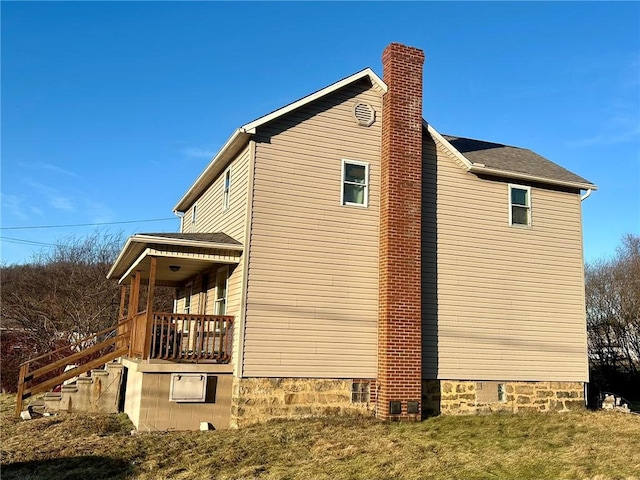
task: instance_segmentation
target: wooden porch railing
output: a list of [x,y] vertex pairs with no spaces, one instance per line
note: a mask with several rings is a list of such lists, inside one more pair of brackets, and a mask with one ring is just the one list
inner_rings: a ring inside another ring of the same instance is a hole
[[228,363],[231,358],[231,350],[233,335],[234,316],[181,314],[171,313],[153,313],[150,358],[186,361],[214,361],[218,363]]
[[[124,320],[117,325],[86,337],[72,344],[31,359],[20,366],[16,407],[16,414],[19,415],[22,410],[24,400],[35,394],[43,392],[63,383],[64,381],[96,368],[129,352],[129,320]],[[53,361],[63,351],[75,351],[75,352]],[[68,365],[78,365],[65,372],[64,368]]]
[[[231,359],[234,317],[217,315],[201,315],[166,313],[155,313],[149,315],[144,311],[127,318],[122,318],[116,326],[101,331],[72,344],[34,358],[22,364],[20,368],[16,408],[17,416],[22,410],[24,400],[35,394],[46,391],[70,379],[100,366],[119,357],[125,356],[178,361],[228,363]],[[75,364],[77,366],[65,372],[64,367]],[[151,317],[151,325],[147,322]]]

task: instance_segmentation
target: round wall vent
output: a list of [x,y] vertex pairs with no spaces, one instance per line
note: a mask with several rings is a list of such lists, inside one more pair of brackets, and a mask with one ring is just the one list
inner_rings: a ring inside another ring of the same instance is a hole
[[361,102],[359,102],[354,105],[353,110],[354,117],[360,126],[368,126],[372,125],[375,120],[375,111],[371,105]]

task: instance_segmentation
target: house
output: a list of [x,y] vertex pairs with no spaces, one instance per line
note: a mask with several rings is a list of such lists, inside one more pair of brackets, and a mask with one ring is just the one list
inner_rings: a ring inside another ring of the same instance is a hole
[[[204,421],[218,428],[238,427],[273,418],[349,413],[374,415],[383,419],[419,419],[426,415],[531,410],[546,411],[582,408],[588,380],[582,244],[581,203],[596,185],[527,149],[440,134],[422,118],[423,51],[393,43],[383,53],[383,80],[367,68],[238,128],[173,208],[181,217],[180,233],[140,233],[129,238],[108,275],[123,285],[119,347],[129,350],[120,360],[125,368],[124,409],[139,430],[196,429]],[[174,312],[153,312],[154,287],[176,287]],[[140,292],[148,290],[146,305],[139,305]]]

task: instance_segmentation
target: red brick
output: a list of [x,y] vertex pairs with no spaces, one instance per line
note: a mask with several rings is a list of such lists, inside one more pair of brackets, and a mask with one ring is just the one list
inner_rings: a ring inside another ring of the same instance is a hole
[[383,52],[384,81],[389,88],[383,99],[382,129],[379,268],[380,272],[380,297],[378,327],[378,416],[389,419],[389,401],[402,401],[402,418],[410,418],[406,413],[406,402],[419,400],[421,396],[421,192],[422,166],[422,73],[424,54],[420,49],[392,43]]

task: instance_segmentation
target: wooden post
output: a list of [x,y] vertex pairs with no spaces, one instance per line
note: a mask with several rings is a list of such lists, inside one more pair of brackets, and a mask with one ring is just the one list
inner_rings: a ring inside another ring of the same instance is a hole
[[118,317],[118,322],[119,322],[123,319],[124,315],[125,309],[126,291],[127,289],[126,285],[121,285],[120,288],[120,292],[121,294],[120,299],[120,303]]
[[129,356],[132,357],[134,353],[135,346],[137,345],[137,333],[138,329],[137,326],[132,319],[138,312],[139,292],[141,275],[140,271],[136,271],[131,281],[129,293],[129,305],[127,314],[127,318],[131,320],[129,324],[130,333],[129,343],[130,347]]
[[24,379],[28,372],[29,367],[28,363],[20,366],[20,369],[18,383],[18,388],[16,400],[16,415],[19,416],[22,411],[23,403]]
[[139,298],[141,279],[141,271],[137,270],[135,273],[132,284],[130,294],[133,298],[132,305],[132,311],[128,313],[131,315],[135,315],[138,313],[139,305]]
[[[119,336],[125,333],[128,329],[127,325],[121,325],[121,323],[124,319],[126,292],[127,288],[126,285],[120,285],[120,302],[117,321],[117,335]],[[117,348],[120,348],[124,346],[123,340],[117,343]]]
[[153,303],[156,278],[157,262],[157,257],[151,257],[151,260],[149,274],[148,293],[147,298],[146,321],[146,332],[144,345],[143,359],[149,358],[150,354],[151,341],[153,321]]

